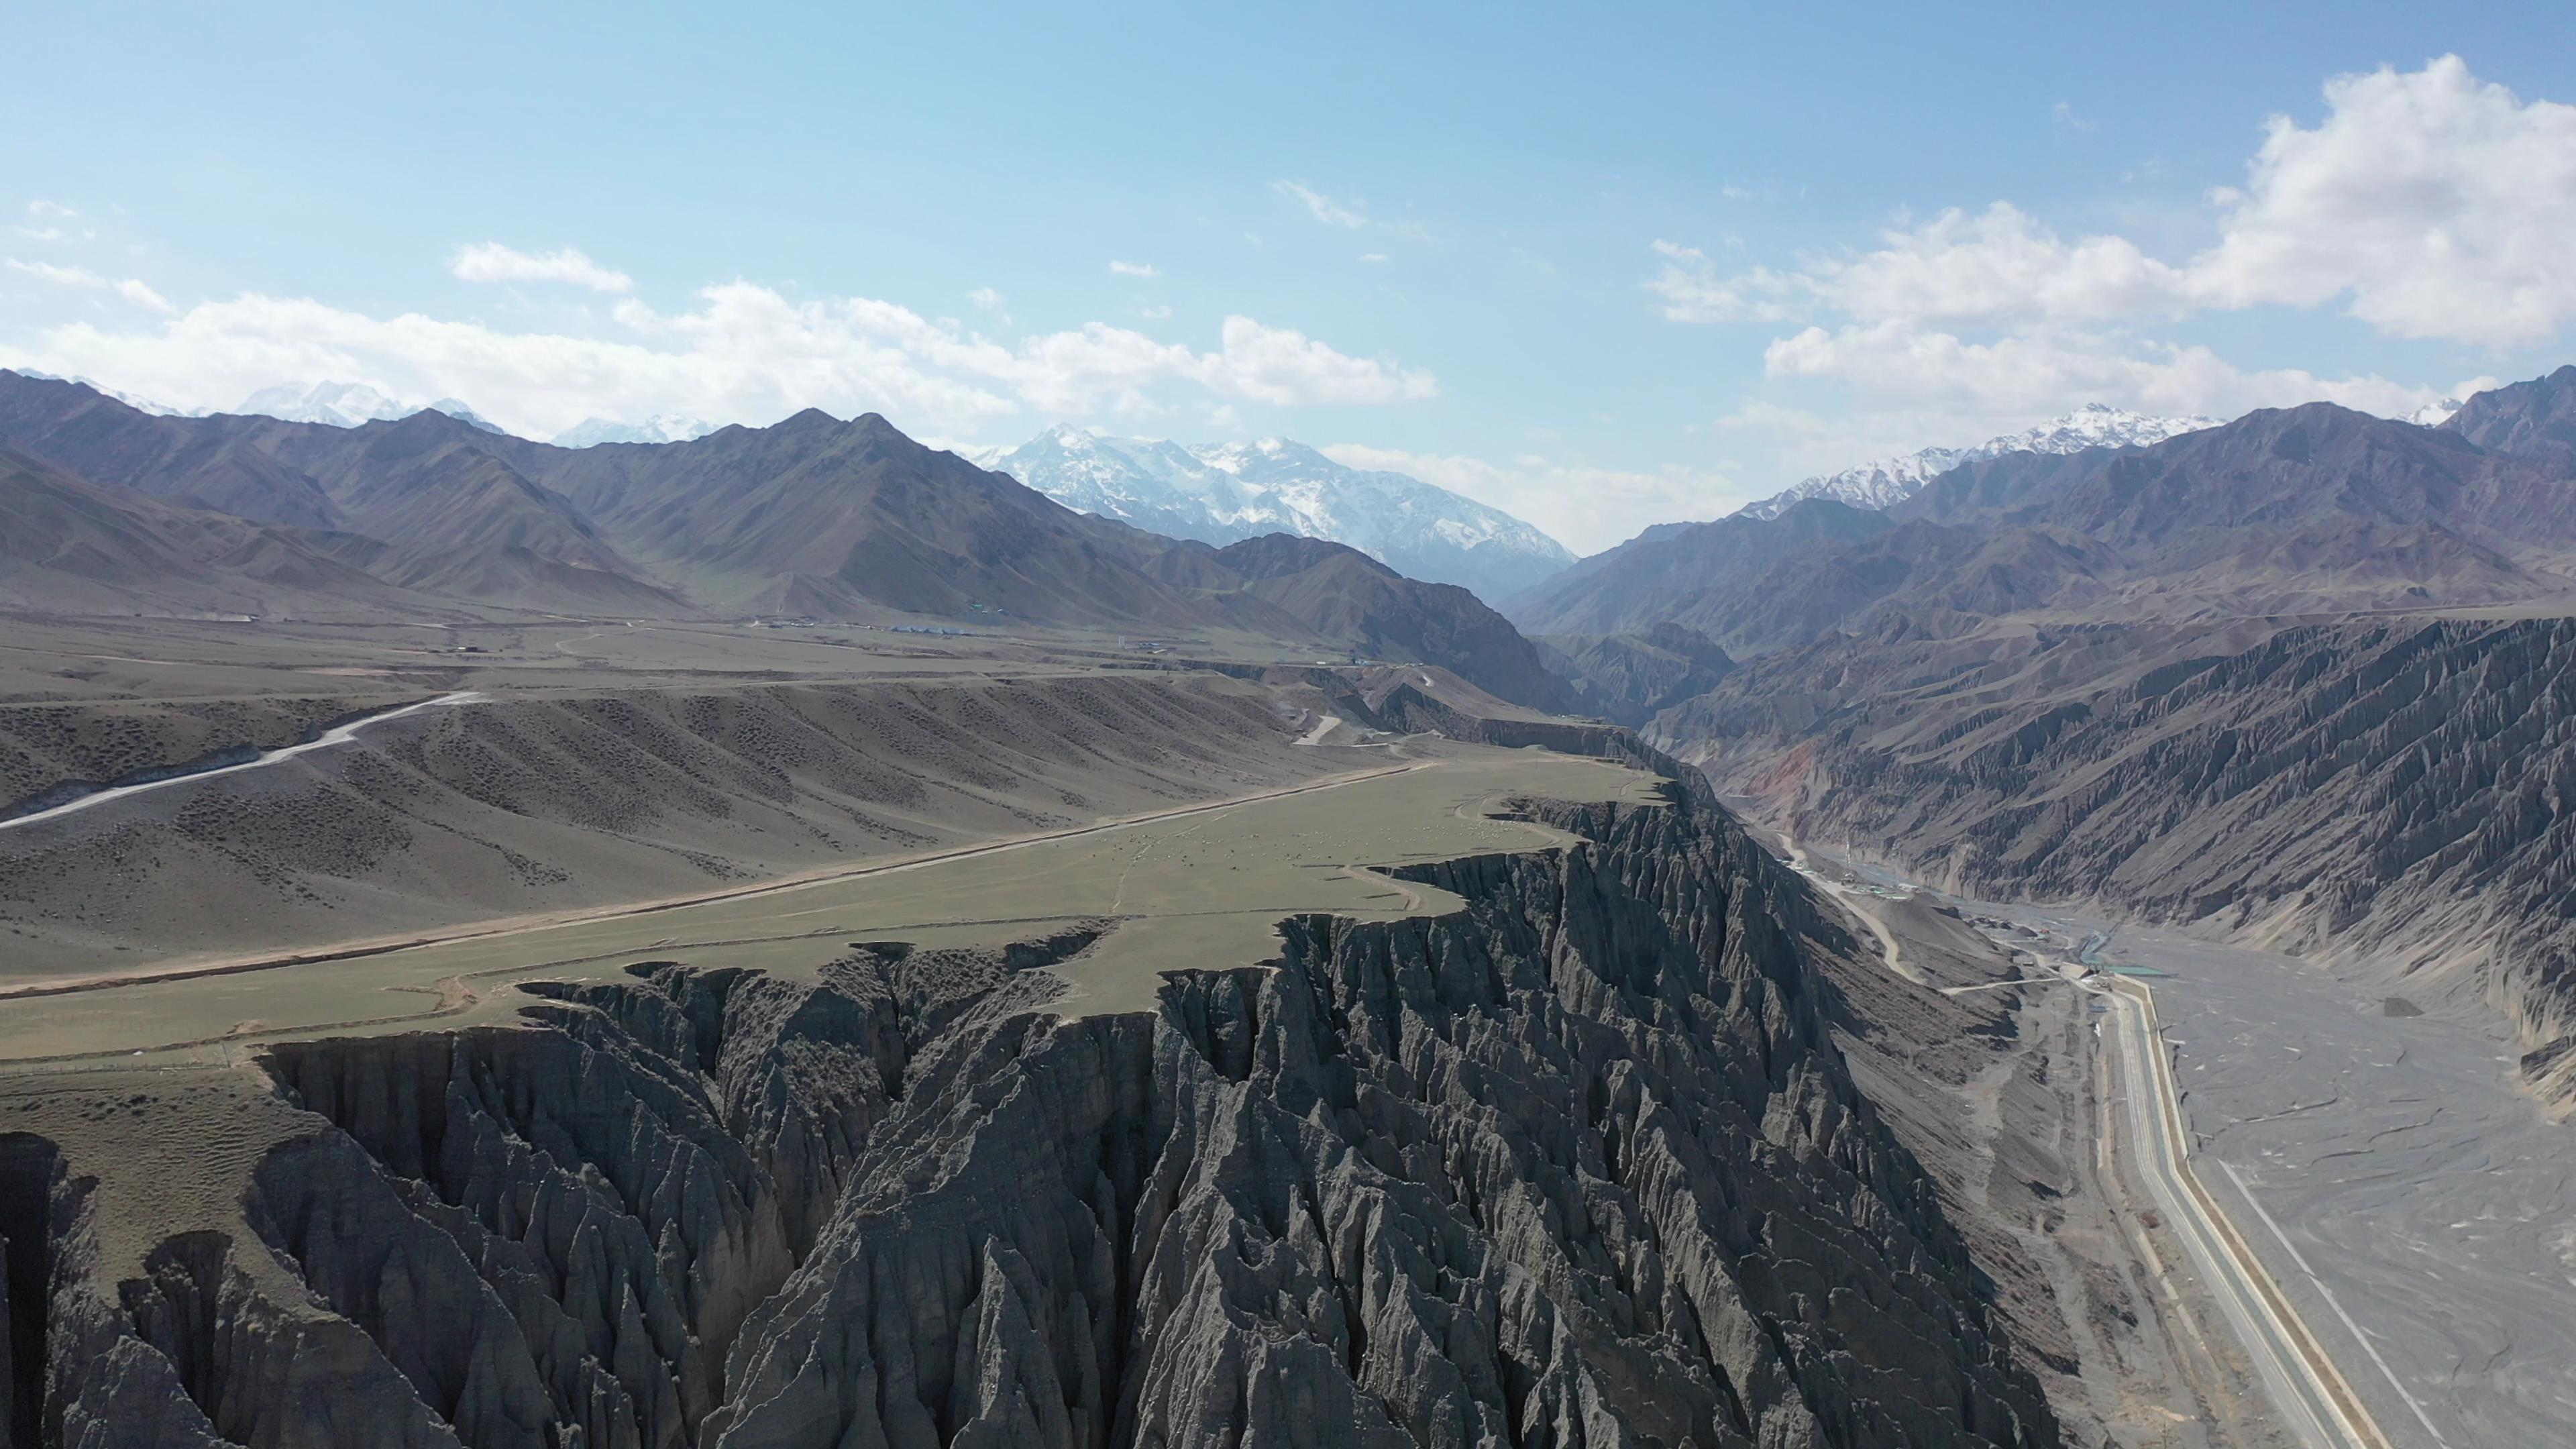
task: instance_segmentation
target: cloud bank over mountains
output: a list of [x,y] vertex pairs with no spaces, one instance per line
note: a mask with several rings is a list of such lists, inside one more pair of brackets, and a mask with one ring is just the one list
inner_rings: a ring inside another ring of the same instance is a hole
[[2270,117],[2242,183],[2208,193],[2215,240],[2187,258],[2167,262],[2121,234],[2068,237],[2006,200],[1891,227],[1868,250],[1802,258],[1795,267],[1726,268],[1705,249],[1667,240],[1653,244],[1662,264],[1645,285],[1666,319],[1689,324],[1761,323],[1797,327],[1764,348],[1768,377],[1846,384],[1868,427],[1919,430],[1936,418],[1956,430],[2103,398],[2158,412],[2232,413],[2320,399],[2396,416],[2492,379],[2407,380],[2240,367],[2208,348],[2157,333],[2199,316],[2264,307],[2336,308],[2384,337],[2498,349],[2546,344],[2576,321],[2576,258],[2563,243],[2576,225],[2576,106],[2517,97],[2449,55],[2408,73],[2389,68],[2329,80],[2320,123]]
[[[1701,329],[1711,377],[1760,366],[1730,397],[1680,371],[1679,388],[1706,395],[1694,420],[1570,402],[1576,379],[1549,376],[1552,336],[1506,291],[1478,304],[1521,325],[1506,353],[1543,395],[1498,425],[1487,359],[1437,354],[1448,333],[1409,322],[1401,361],[1261,319],[1294,305],[1219,292],[1149,236],[1116,243],[1105,268],[1124,295],[1069,314],[1135,318],[1028,331],[995,286],[960,289],[969,321],[846,290],[818,293],[736,277],[678,295],[570,245],[526,249],[491,240],[448,248],[436,264],[496,310],[458,316],[246,289],[194,301],[142,260],[158,252],[77,241],[95,207],[28,201],[0,279],[29,310],[0,334],[0,365],[96,379],[184,410],[227,407],[261,387],[345,378],[405,398],[463,398],[508,430],[542,438],[591,421],[623,428],[663,415],[760,425],[813,406],[844,417],[873,410],[938,441],[997,443],[1057,421],[1240,435],[1243,408],[1390,408],[1444,397],[1442,371],[1463,382],[1443,408],[1258,426],[1349,439],[1325,450],[1349,466],[1405,471],[1529,518],[1583,547],[1604,545],[1652,521],[1716,516],[1800,478],[1930,446],[1955,447],[2099,402],[2156,416],[2211,415],[2324,400],[2400,418],[2478,390],[2566,335],[2576,308],[2576,106],[2520,97],[2452,57],[2328,80],[2313,118],[2271,117],[2252,138],[2243,171],[2201,197],[2197,243],[2160,250],[2120,231],[2078,232],[2008,198],[1899,218],[1861,245],[1762,259],[1734,239],[1654,238],[1642,276],[1608,255],[1593,313],[1651,333],[1667,322]],[[1317,181],[1244,178],[1246,195],[1332,235],[1432,237],[1318,173]],[[2215,325],[2262,309],[2300,315],[2258,362],[2230,355],[2245,327]],[[1409,258],[1358,253],[1393,318],[1414,285]],[[1077,269],[1099,280],[1102,252],[1083,251]],[[2091,134],[2071,110],[2048,124]],[[1440,248],[1471,246],[1442,224]]]
[[[793,298],[774,288],[740,280],[701,289],[690,307],[666,313],[626,295],[594,334],[529,330],[408,313],[386,318],[312,299],[249,294],[177,309],[151,294],[128,316],[76,321],[41,330],[30,345],[0,344],[0,365],[99,377],[182,408],[229,405],[251,384],[322,377],[362,378],[395,395],[466,397],[512,430],[545,437],[593,417],[677,413],[765,423],[812,405],[842,416],[879,411],[922,433],[967,437],[1014,420],[1144,408],[1166,391],[1284,406],[1392,404],[1437,395],[1431,372],[1345,353],[1300,331],[1229,315],[1210,350],[1103,323],[1003,342],[892,302],[863,297]],[[487,245],[458,252],[451,269],[472,281],[553,281],[605,292],[628,292],[632,280],[570,250],[539,256]],[[94,274],[56,275],[20,267],[58,285],[110,286]]]

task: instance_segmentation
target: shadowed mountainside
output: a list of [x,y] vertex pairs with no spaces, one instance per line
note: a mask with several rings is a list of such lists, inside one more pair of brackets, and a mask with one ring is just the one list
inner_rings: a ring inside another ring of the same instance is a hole
[[1658,722],[1659,736],[1799,837],[1889,862],[1955,892],[1997,898],[2094,901],[2151,920],[2207,922],[2270,945],[2403,978],[2409,991],[2475,998],[2505,1016],[2527,1047],[2524,1072],[2561,1109],[2576,1105],[2576,867],[2576,619],[2508,622],[2392,620],[2245,632],[2086,628],[2049,632],[2009,647],[1892,650],[1852,640],[1764,660]]
[[1197,567],[1200,552],[1244,593],[1281,611],[1317,637],[1340,642],[1369,657],[1438,663],[1498,699],[1550,712],[1572,707],[1574,691],[1550,670],[1541,653],[1506,620],[1464,587],[1411,580],[1355,549],[1330,541],[1275,533],[1212,550],[1198,544],[1177,544],[1173,553],[1194,556],[1184,567]]
[[308,616],[347,617],[397,610],[432,611],[442,606],[347,565],[335,556],[340,539],[159,501],[129,490],[99,485],[0,444],[0,603],[21,609],[195,615],[261,615],[293,610]]
[[1576,685],[1576,709],[1633,727],[1640,726],[1663,710],[1704,693],[1735,668],[1735,661],[1704,635],[1680,625],[1667,623],[1633,635],[1545,635],[1535,641],[1552,671]]

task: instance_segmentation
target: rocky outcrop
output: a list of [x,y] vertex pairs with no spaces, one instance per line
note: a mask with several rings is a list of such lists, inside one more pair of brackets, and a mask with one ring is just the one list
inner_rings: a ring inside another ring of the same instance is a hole
[[1499,857],[1408,872],[1470,901],[1463,917],[1379,925],[1297,920],[1275,968],[1176,975],[1158,1017],[1063,1021],[996,1001],[927,1066],[889,1135],[919,1145],[890,1155],[854,1186],[821,1250],[745,1332],[719,1444],[997,1439],[1066,1444],[1207,1442],[1867,1444],[2047,1442],[2047,1414],[1986,1323],[1972,1267],[1932,1204],[1928,1183],[1873,1119],[1825,1038],[1833,1003],[1800,963],[1802,909],[1746,844],[1693,808],[1559,813],[1603,842],[1562,856]]
[[[1799,691],[1738,679],[1661,723],[1671,741],[1800,836],[1889,861],[1964,895],[2091,900],[2149,919],[2209,922],[2290,949],[2409,977],[2425,992],[2473,995],[2502,1013],[2523,1036],[2529,1077],[2554,1102],[2576,1103],[2576,973],[2576,824],[2576,620],[2398,621],[2270,631],[2249,648],[2213,632],[2195,652],[2114,630],[2076,630],[1979,666],[1907,672],[1887,661],[1867,685],[1817,696],[1836,671],[1805,669]],[[1783,661],[1768,684],[1789,680],[1795,661]]]
[[265,1067],[311,1122],[260,1162],[237,1220],[170,1236],[139,1276],[107,1284],[76,1215],[54,1224],[46,1405],[67,1444],[642,1446],[1303,1444],[1837,1446],[2055,1445],[2055,1421],[1994,1319],[1980,1270],[1833,1043],[1847,1007],[1823,967],[1858,948],[1698,790],[1653,806],[1526,806],[1581,839],[1563,850],[1453,861],[1399,872],[1467,903],[1451,916],[1380,923],[1292,918],[1270,964],[1172,972],[1153,1012],[1062,1016],[1050,963],[1089,945],[1089,928],[996,954],[863,946],[808,979],[642,964],[615,980],[542,987],[519,1027],[275,1046]]

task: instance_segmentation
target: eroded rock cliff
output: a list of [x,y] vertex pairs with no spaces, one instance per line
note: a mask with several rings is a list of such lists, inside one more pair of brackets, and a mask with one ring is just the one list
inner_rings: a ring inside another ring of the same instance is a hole
[[615,982],[540,987],[520,1027],[278,1045],[263,1064],[300,1122],[257,1161],[235,1217],[170,1232],[132,1270],[104,1248],[98,1195],[38,1136],[0,1161],[0,1234],[39,1240],[42,1352],[16,1358],[45,1445],[888,1446],[973,1445],[2055,1445],[2056,1422],[1989,1309],[1989,1285],[1833,1043],[1844,1002],[1820,965],[1857,949],[1719,810],[1679,788],[1663,806],[1528,806],[1581,844],[1407,869],[1468,903],[1453,915],[1378,923],[1292,918],[1273,963],[1170,974],[1153,1012],[1067,1015],[1048,964],[1088,945],[1087,929],[997,954],[862,946],[805,979],[644,963]]

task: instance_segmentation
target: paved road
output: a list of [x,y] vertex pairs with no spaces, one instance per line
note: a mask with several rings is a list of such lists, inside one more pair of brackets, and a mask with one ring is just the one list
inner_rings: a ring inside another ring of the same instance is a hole
[[2242,1345],[2289,1433],[2312,1449],[2393,1449],[2248,1245],[2198,1181],[2189,1158],[2187,1128],[2157,1025],[2152,991],[2141,984],[2122,980],[2105,992],[2126,1119],[2125,1141],[2138,1175],[2185,1249]]
[[485,697],[473,691],[461,691],[375,713],[334,727],[313,740],[267,752],[242,763],[169,776],[158,780],[101,790],[52,808],[0,821],[0,830],[26,827],[179,784],[194,784],[221,776],[272,766],[304,755],[350,743],[361,730],[427,710],[482,701]]

